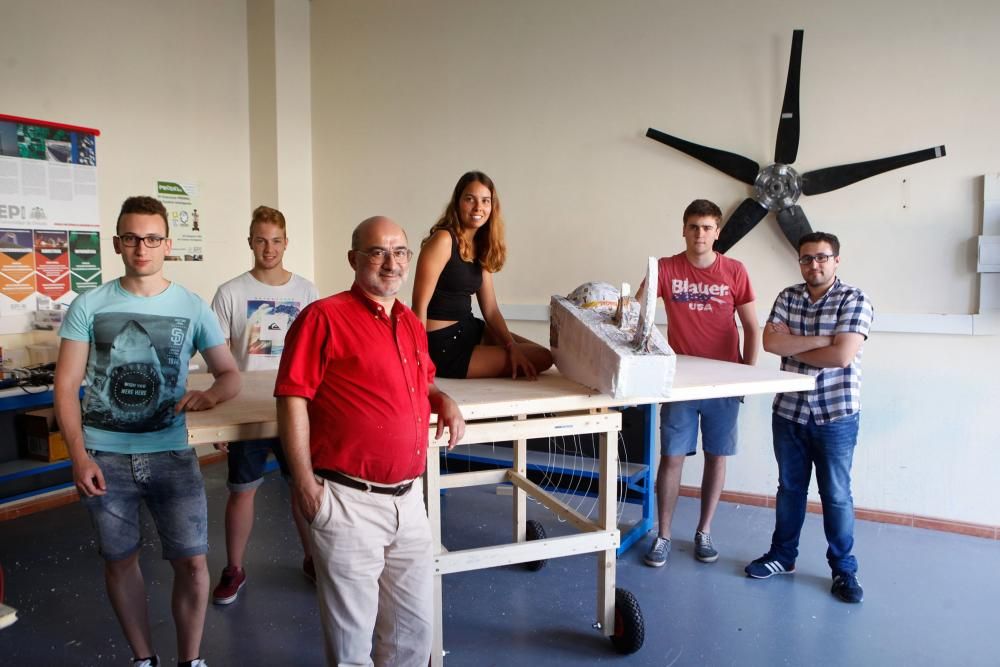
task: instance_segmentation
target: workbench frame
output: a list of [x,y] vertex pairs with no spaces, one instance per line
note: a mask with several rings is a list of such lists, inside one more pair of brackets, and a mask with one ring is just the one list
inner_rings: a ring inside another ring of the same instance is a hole
[[[451,573],[524,563],[586,553],[597,553],[597,592],[596,615],[598,626],[609,638],[614,631],[616,560],[620,537],[616,519],[617,493],[618,434],[621,429],[621,414],[604,408],[565,413],[553,417],[531,418],[526,414],[512,415],[509,421],[469,422],[461,445],[513,440],[513,462],[510,468],[440,475],[438,447],[446,445],[446,441],[431,440],[425,476],[426,501],[434,546],[434,586],[435,630],[431,664],[437,667],[443,664],[443,576]],[[599,434],[599,470],[598,519],[588,519],[555,496],[528,479],[526,465],[528,438]],[[444,489],[512,483],[512,544],[449,551],[442,545],[441,493]],[[577,529],[579,534],[528,541],[526,535],[526,502],[528,494],[538,500],[553,513]]]
[[[775,370],[680,355],[670,398],[650,396],[615,399],[588,389],[551,371],[541,375],[537,382],[503,379],[471,380],[438,379],[435,384],[457,402],[467,423],[466,444],[513,440],[515,449],[512,465],[507,469],[440,475],[439,449],[448,439],[434,440],[435,424],[431,424],[425,480],[427,510],[435,542],[434,567],[435,638],[432,665],[443,664],[443,576],[447,574],[584,553],[597,553],[597,626],[609,638],[615,630],[615,582],[616,550],[622,538],[616,524],[618,439],[622,416],[609,408],[633,405],[791,391],[807,391],[814,388],[814,377]],[[599,433],[600,474],[597,521],[588,520],[526,477],[526,445],[529,438]],[[511,482],[513,484],[512,544],[449,552],[441,545],[442,525],[440,498],[441,489]],[[277,437],[276,408],[272,394],[275,372],[260,371],[244,373],[243,394],[208,411],[187,414],[189,444]],[[531,494],[579,530],[581,534],[526,541],[526,496]],[[190,375],[189,387],[203,389],[212,383],[209,375]],[[652,497],[649,493],[643,515],[651,521]],[[652,468],[653,449],[647,453],[648,465]],[[653,429],[654,413],[646,428]]]

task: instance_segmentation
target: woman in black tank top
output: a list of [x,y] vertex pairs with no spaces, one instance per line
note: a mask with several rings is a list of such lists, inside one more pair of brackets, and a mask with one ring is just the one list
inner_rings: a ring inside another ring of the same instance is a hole
[[[412,308],[427,328],[430,355],[436,366],[438,376],[456,378],[523,376],[533,378],[553,364],[549,350],[510,332],[497,304],[492,276],[502,268],[506,258],[503,221],[494,183],[485,173],[472,171],[461,176],[443,214],[423,241],[418,259],[412,297]],[[471,296],[475,294],[485,321],[475,318],[472,313]]]

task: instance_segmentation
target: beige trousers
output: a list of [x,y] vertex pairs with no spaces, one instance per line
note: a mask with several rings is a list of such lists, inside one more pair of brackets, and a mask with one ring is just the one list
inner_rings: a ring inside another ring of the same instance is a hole
[[398,497],[367,492],[324,480],[325,492],[319,509],[311,525],[320,612],[328,664],[338,666],[427,667],[433,636],[433,569],[430,527],[423,502],[422,480],[417,479],[406,495]]

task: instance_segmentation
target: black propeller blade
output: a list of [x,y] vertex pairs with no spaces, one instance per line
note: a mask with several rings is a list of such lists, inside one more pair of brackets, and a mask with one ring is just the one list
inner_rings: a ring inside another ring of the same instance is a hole
[[730,217],[720,233],[720,237],[714,242],[713,249],[724,254],[741,239],[767,215],[768,209],[762,206],[752,198],[747,198],[739,206]]
[[812,232],[810,225],[801,207],[797,205],[794,205],[777,212],[776,216],[781,230],[794,249],[798,250],[798,240],[804,235]]
[[788,69],[784,98],[781,111],[776,142],[774,162],[781,164],[792,164],[796,160],[800,134],[799,99],[801,61],[803,38],[803,30],[794,30]]
[[896,156],[869,161],[836,166],[812,171],[802,174],[802,192],[806,195],[814,195],[829,192],[882,173],[924,161],[946,156],[945,145],[935,147]]
[[753,185],[760,170],[759,166],[756,162],[736,154],[709,147],[698,145],[653,129],[649,127],[646,136],[678,150],[732,177],[749,185]]

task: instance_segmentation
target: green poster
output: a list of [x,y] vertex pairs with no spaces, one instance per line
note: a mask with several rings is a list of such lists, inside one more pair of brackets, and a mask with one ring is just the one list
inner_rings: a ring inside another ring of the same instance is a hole
[[71,286],[72,291],[78,294],[82,294],[95,288],[101,284],[100,238],[98,232],[71,231],[69,236],[70,240],[70,264]]

